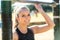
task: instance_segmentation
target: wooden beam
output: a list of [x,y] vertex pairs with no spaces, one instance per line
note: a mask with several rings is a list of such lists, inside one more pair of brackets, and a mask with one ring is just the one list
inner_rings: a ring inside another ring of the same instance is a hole
[[11,14],[12,16],[11,11],[11,1],[1,1],[1,6],[2,12],[1,16],[2,14],[2,40],[12,40],[12,21],[11,16],[12,18]]

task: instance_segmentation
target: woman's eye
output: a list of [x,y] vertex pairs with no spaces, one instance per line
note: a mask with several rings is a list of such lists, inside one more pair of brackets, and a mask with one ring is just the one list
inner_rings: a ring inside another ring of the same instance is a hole
[[30,16],[30,14],[27,15]]
[[25,15],[22,15],[22,17],[25,17]]

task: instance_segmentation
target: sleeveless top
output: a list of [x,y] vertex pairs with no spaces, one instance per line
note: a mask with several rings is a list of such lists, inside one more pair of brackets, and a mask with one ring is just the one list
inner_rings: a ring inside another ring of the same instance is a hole
[[31,29],[28,28],[28,32],[25,34],[21,33],[17,27],[16,31],[18,35],[18,40],[34,40],[34,34]]

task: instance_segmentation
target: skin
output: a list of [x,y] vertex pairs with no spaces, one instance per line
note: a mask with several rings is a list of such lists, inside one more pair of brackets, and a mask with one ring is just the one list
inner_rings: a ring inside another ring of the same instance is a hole
[[[49,30],[53,28],[54,28],[55,24],[54,23],[50,18],[44,11],[41,6],[38,5],[40,4],[36,4],[34,5],[36,9],[40,12],[45,19],[47,24],[48,24],[48,25],[41,28],[42,27],[37,27],[37,26],[29,28],[33,31],[34,35],[35,34],[44,32]],[[17,15],[20,15],[16,18],[18,22],[18,28],[21,32],[22,33],[24,34],[27,33],[27,25],[29,25],[30,21],[31,18],[30,13],[27,9],[21,9],[21,12]],[[18,40],[18,36],[16,32],[13,34],[13,40]]]

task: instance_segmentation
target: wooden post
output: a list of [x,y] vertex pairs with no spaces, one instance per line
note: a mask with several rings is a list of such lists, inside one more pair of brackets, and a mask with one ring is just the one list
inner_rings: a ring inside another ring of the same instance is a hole
[[12,16],[11,11],[11,1],[1,1],[1,5],[2,13],[1,12],[2,18],[2,40],[12,40],[12,23],[11,16],[12,18],[11,14]]
[[[60,23],[59,19],[60,21],[59,17],[59,5],[57,5],[54,9],[54,17],[55,15],[54,21],[56,25],[54,29],[55,30],[54,35],[55,35],[54,39],[56,40],[60,40],[60,26],[59,28],[60,24]],[[59,0],[53,0],[57,3],[59,3]]]

